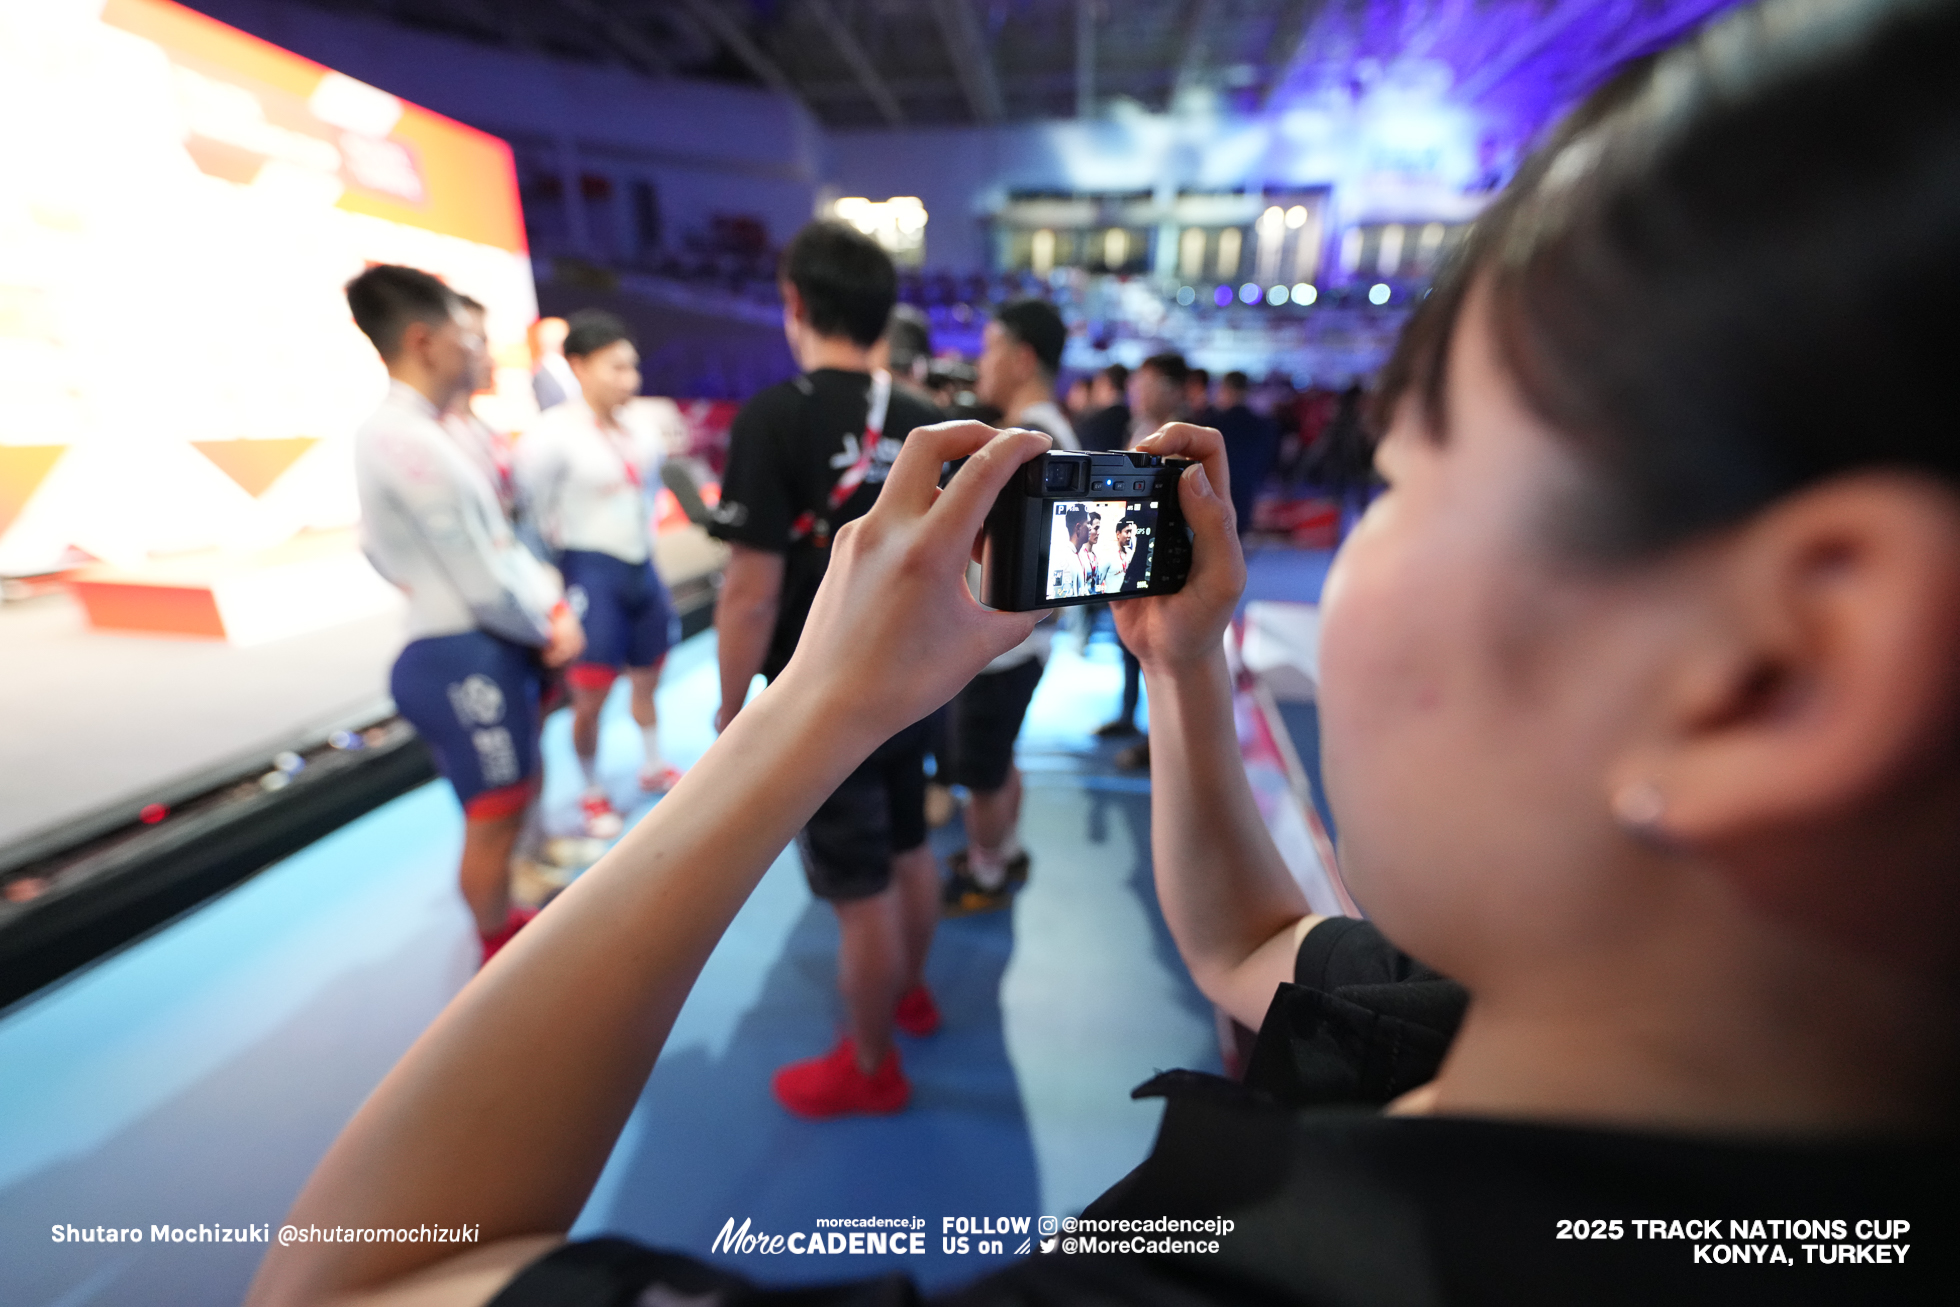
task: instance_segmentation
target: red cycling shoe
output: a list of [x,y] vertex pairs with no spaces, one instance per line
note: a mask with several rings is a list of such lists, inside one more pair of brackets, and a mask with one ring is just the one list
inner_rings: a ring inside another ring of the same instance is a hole
[[898,1030],[912,1037],[925,1037],[936,1033],[941,1024],[941,1015],[931,994],[922,983],[913,987],[900,997],[894,1011],[894,1021]]
[[482,947],[482,962],[486,964],[523,927],[538,915],[538,909],[513,906],[509,908],[504,924],[490,935],[480,936]]
[[657,767],[643,767],[639,775],[639,786],[642,791],[648,793],[665,794],[677,785],[683,774],[679,768],[668,764]]
[[597,840],[612,840],[622,833],[624,825],[623,819],[612,806],[609,799],[602,791],[589,791],[581,798],[580,807],[586,836]]
[[893,1049],[874,1071],[867,1074],[858,1067],[853,1039],[846,1035],[830,1053],[783,1067],[774,1076],[771,1086],[778,1101],[791,1113],[807,1119],[824,1119],[853,1114],[887,1114],[901,1111],[909,1100],[910,1086],[901,1069],[897,1051]]

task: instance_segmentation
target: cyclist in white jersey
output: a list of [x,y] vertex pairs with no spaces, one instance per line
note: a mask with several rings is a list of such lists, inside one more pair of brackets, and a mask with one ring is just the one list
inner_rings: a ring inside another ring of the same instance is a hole
[[432,276],[414,269],[382,264],[349,282],[346,293],[356,323],[380,352],[393,381],[383,404],[356,434],[355,453],[364,547],[375,567],[409,596],[409,641],[390,674],[397,706],[428,743],[464,807],[466,819],[460,881],[481,935],[486,961],[531,915],[508,904],[511,853],[537,790],[538,668],[568,662],[583,646],[583,633],[549,569],[518,545],[487,477],[441,425],[440,414],[470,382],[474,354],[481,348],[455,294]]
[[567,595],[589,638],[583,655],[566,670],[573,708],[573,742],[586,783],[582,804],[588,834],[601,838],[616,836],[624,826],[598,776],[600,710],[622,669],[631,683],[630,708],[644,740],[645,756],[639,779],[642,791],[665,793],[681,774],[664,760],[658,741],[654,697],[666,653],[678,637],[678,622],[666,589],[652,564],[652,496],[658,489],[662,450],[658,432],[636,419],[627,404],[639,390],[638,354],[625,324],[610,314],[594,311],[573,315],[565,342],[566,357],[580,390],[544,413],[519,441],[514,468],[520,497],[564,577]]

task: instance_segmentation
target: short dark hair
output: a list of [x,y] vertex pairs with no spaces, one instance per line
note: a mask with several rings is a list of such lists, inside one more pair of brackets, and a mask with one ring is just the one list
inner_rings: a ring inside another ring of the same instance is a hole
[[1063,514],[1065,529],[1071,536],[1077,528],[1085,524],[1089,515],[1085,507],[1077,505],[1064,509]]
[[1953,439],[1950,374],[1953,307],[1960,287],[1960,97],[1951,71],[1960,61],[1960,5],[1900,0],[1831,7],[1772,1],[1739,9],[1668,52],[1634,64],[1577,108],[1478,220],[1412,318],[1383,377],[1374,422],[1406,402],[1439,438],[1447,431],[1446,378],[1451,342],[1473,286],[1488,287],[1488,325],[1497,355],[1527,404],[1576,449],[1589,476],[1555,518],[1566,540],[1602,563],[1639,560],[1742,521],[1785,496],[1852,469],[1883,466],[1918,471],[1960,488],[1960,442]]
[[897,273],[889,254],[870,237],[839,221],[821,220],[805,225],[782,252],[779,279],[795,287],[802,299],[810,327],[821,336],[846,338],[867,349],[882,337],[896,299]]
[[1112,531],[1120,533],[1126,526],[1133,529],[1143,525],[1143,520],[1131,513],[1126,513],[1116,524]]
[[403,333],[410,324],[420,322],[435,327],[451,319],[461,303],[457,294],[433,275],[411,267],[383,264],[371,266],[348,282],[343,289],[356,326],[366,335],[384,360],[392,361],[400,348]]
[[1059,371],[1068,333],[1063,319],[1053,305],[1039,299],[1023,298],[1004,305],[995,313],[995,320],[1017,340],[1029,346],[1045,374],[1051,381]]
[[1210,383],[1210,373],[1206,369],[1199,367],[1192,367],[1187,371],[1186,384],[1194,383],[1208,388]]
[[585,357],[623,340],[637,345],[630,327],[619,317],[607,311],[595,309],[586,309],[572,313],[567,320],[567,333],[562,350],[567,359]]
[[1139,366],[1139,370],[1148,369],[1154,371],[1175,386],[1181,389],[1190,373],[1190,368],[1181,354],[1174,352],[1164,352],[1145,358]]
[[1220,384],[1222,388],[1246,391],[1250,388],[1249,378],[1245,372],[1238,370],[1233,370],[1225,373],[1221,379]]
[[1112,363],[1103,368],[1100,373],[1120,393],[1126,388],[1130,373],[1129,367],[1120,363]]
[[460,292],[455,292],[459,306],[468,312],[481,313],[487,313],[487,309],[484,304],[468,294]]
[[922,358],[931,360],[932,352],[929,322],[924,313],[912,305],[898,304],[891,311],[886,331],[891,365],[895,371],[908,372],[915,361]]

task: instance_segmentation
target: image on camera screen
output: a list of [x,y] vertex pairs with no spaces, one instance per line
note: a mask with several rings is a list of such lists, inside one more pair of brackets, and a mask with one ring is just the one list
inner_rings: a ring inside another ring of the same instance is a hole
[[1158,501],[1063,501],[1054,501],[1045,598],[1057,600],[1097,595],[1122,595],[1143,592],[1148,586],[1158,513]]

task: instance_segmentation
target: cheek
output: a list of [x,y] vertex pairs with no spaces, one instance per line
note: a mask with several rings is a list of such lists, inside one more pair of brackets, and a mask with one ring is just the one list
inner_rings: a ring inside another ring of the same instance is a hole
[[1434,713],[1442,703],[1442,659],[1438,657],[1438,640],[1446,635],[1447,620],[1439,605],[1448,602],[1448,576],[1425,564],[1421,552],[1397,534],[1395,523],[1377,518],[1356,530],[1331,570],[1323,599],[1320,662],[1323,745],[1343,766],[1366,763],[1377,735],[1410,714]]
[[1343,874],[1357,898],[1374,915],[1393,908],[1403,871],[1431,872],[1447,852],[1450,811],[1461,796],[1465,777],[1479,765],[1477,693],[1469,672],[1475,660],[1475,565],[1464,549],[1402,531],[1389,510],[1354,533],[1329,578],[1323,608],[1319,702],[1323,772],[1340,839]]

